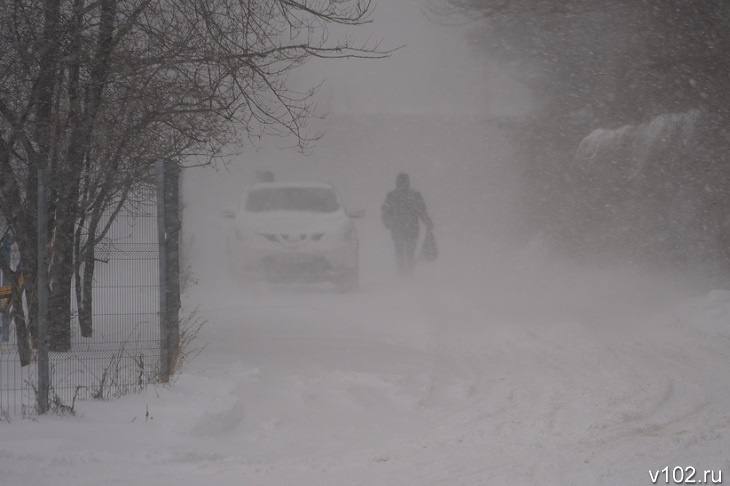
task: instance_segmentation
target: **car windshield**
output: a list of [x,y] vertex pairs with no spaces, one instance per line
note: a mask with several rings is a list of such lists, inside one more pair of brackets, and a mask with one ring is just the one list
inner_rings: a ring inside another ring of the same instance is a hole
[[338,210],[340,206],[333,190],[325,187],[266,187],[252,190],[248,195],[244,209],[249,212],[284,211],[299,211],[329,213]]

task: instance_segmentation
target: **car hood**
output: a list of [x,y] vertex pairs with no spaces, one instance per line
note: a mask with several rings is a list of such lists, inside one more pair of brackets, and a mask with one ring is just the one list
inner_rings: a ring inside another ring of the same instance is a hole
[[296,233],[312,233],[327,232],[340,227],[347,222],[348,218],[342,210],[331,213],[315,213],[296,211],[271,211],[262,213],[242,213],[236,221],[239,226],[247,231],[257,233],[285,234]]

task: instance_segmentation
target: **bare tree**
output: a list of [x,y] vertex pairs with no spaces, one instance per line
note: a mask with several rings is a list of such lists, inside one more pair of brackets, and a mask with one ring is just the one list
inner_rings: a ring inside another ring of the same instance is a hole
[[[303,145],[308,139],[302,127],[309,113],[312,91],[294,92],[286,84],[288,71],[311,58],[380,58],[390,54],[375,45],[352,45],[347,39],[329,40],[328,24],[354,26],[369,22],[374,6],[371,0],[0,0],[0,173],[0,211],[16,236],[23,258],[18,274],[24,275],[31,309],[35,309],[35,264],[37,168],[46,163],[51,175],[48,228],[50,265],[49,329],[51,350],[61,351],[70,349],[70,302],[74,274],[82,335],[91,336],[91,285],[94,267],[94,247],[106,234],[115,215],[151,176],[151,167],[158,160],[173,160],[179,163],[208,163],[220,154],[224,146],[248,136],[269,132],[293,134]],[[34,333],[35,315],[23,316],[18,308],[17,325]],[[20,353],[26,365],[28,352]]]
[[[594,251],[597,245],[591,227],[611,221],[606,231],[613,236],[632,233],[633,239],[623,238],[620,244],[665,256],[690,250],[699,227],[714,228],[715,236],[728,242],[726,224],[718,224],[717,208],[730,204],[728,178],[730,167],[725,161],[730,142],[726,128],[730,120],[730,98],[726,87],[730,69],[727,53],[730,43],[730,4],[722,0],[687,1],[670,0],[431,0],[431,11],[441,17],[473,20],[472,41],[493,60],[503,61],[518,80],[532,90],[537,101],[529,117],[511,121],[508,134],[515,139],[515,160],[524,176],[526,215],[537,228],[552,236],[573,254],[578,250]],[[592,163],[592,170],[575,163],[577,147],[593,130],[644,126],[654,120],[660,121],[681,114],[693,119],[693,113],[700,113],[696,137],[682,146],[677,136],[674,148],[652,155],[639,176],[623,173],[633,154],[617,146]],[[685,224],[684,233],[659,242],[647,228],[668,227],[667,221],[677,221],[677,198],[699,208],[694,229]],[[639,213],[648,215],[642,223],[631,223]],[[610,215],[619,206],[632,208],[617,215]],[[660,245],[680,247],[666,251]],[[723,263],[730,268],[730,258]]]

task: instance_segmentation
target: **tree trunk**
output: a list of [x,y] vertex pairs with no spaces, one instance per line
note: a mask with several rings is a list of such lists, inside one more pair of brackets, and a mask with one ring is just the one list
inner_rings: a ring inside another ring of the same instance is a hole
[[22,297],[23,293],[23,289],[19,281],[20,272],[14,275],[14,290],[11,297],[12,309],[12,318],[15,326],[16,334],[17,349],[21,366],[28,366],[31,362],[32,356],[32,352],[30,340],[29,328],[23,308]]
[[56,220],[56,230],[52,245],[53,251],[53,261],[50,272],[49,314],[48,319],[49,347],[50,351],[63,352],[71,351],[71,318],[70,311],[73,271],[73,228],[74,218],[65,211],[58,211],[62,213]]
[[[21,261],[14,275],[14,284],[15,290],[12,295],[12,316],[16,331],[16,344],[21,366],[26,366],[32,363],[32,349],[37,348],[37,304],[35,281],[35,265],[34,252],[23,251],[22,242],[18,242],[21,250]],[[23,305],[23,293],[25,293],[29,313],[25,313]]]
[[82,337],[87,338],[92,337],[93,331],[93,316],[92,312],[93,304],[92,296],[93,288],[93,279],[95,264],[94,251],[94,247],[92,244],[86,251],[84,257],[82,280],[76,284],[80,286],[80,298],[77,303],[78,309],[79,323]]

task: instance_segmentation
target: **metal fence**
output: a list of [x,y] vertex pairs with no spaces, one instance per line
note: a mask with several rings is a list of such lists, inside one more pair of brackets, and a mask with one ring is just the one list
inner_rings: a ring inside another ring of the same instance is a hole
[[[119,213],[104,241],[96,247],[96,261],[93,286],[93,337],[81,338],[74,298],[72,296],[71,352],[49,352],[50,389],[49,396],[51,407],[61,411],[70,409],[76,400],[112,398],[136,390],[157,379],[160,367],[159,266],[159,246],[155,189],[143,191]],[[0,344],[0,419],[35,414],[38,369],[37,352],[30,366],[21,367],[16,349],[15,331],[12,325],[9,340]]]

